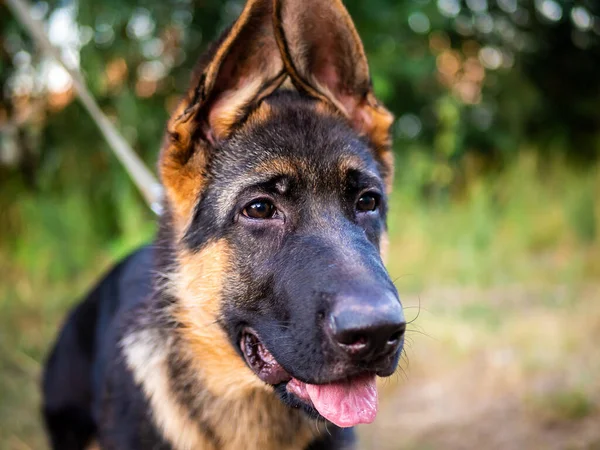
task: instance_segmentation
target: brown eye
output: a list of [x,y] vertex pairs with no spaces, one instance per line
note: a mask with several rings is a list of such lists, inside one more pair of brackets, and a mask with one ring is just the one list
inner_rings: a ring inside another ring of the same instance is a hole
[[376,194],[372,193],[364,193],[358,200],[356,206],[357,211],[362,212],[367,212],[374,211],[378,208],[379,204],[379,198]]
[[274,204],[267,200],[256,200],[244,208],[243,213],[246,217],[257,219],[268,219],[272,218],[276,210]]

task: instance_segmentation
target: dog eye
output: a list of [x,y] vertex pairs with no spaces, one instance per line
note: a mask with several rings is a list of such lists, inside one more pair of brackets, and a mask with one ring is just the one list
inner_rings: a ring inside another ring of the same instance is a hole
[[360,212],[366,212],[375,211],[379,206],[380,199],[378,195],[374,193],[368,192],[361,195],[357,202],[356,206],[356,210]]
[[245,207],[242,213],[245,216],[254,219],[268,219],[272,218],[275,213],[276,209],[272,202],[268,200],[256,200],[251,203]]

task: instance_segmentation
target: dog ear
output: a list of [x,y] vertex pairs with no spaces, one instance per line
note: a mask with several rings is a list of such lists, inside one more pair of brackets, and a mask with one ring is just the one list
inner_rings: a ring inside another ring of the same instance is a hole
[[362,43],[349,14],[341,0],[274,0],[274,31],[287,70],[297,89],[331,105],[348,118],[356,131],[369,138],[385,173],[386,183],[391,186],[392,166],[390,127],[393,121],[393,115],[380,104],[373,93],[367,60]]
[[272,24],[273,7],[272,0],[248,0],[239,18],[221,37],[199,62],[192,88],[177,107],[167,125],[167,131],[160,158],[159,169],[169,205],[181,217],[188,217],[202,187],[203,173],[210,151],[233,131],[264,98],[278,87],[286,76],[281,56],[274,36]]

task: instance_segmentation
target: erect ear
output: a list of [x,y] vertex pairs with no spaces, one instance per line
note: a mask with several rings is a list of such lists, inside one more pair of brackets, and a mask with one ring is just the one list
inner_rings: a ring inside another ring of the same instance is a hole
[[189,92],[179,104],[168,123],[166,137],[161,153],[159,167],[170,208],[183,220],[190,217],[194,203],[203,187],[204,171],[211,150],[242,123],[263,98],[275,90],[286,76],[281,56],[274,36],[272,24],[273,8],[272,0],[248,0],[239,18],[221,37],[200,61],[196,77]]
[[348,118],[355,129],[361,134],[368,136],[382,165],[387,185],[391,188],[392,168],[391,140],[389,130],[393,120],[392,114],[380,104],[373,94],[368,65],[363,46],[351,18],[341,0],[274,0],[274,28],[277,41],[287,70],[296,88],[331,105]]

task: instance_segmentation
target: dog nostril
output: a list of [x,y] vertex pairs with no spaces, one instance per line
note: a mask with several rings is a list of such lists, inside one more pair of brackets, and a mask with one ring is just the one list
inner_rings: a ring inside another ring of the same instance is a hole
[[339,343],[347,349],[354,352],[362,350],[367,347],[368,343],[368,339],[364,334],[354,333],[345,333],[347,334],[338,337],[337,339]]
[[393,333],[388,339],[387,344],[390,345],[396,345],[402,338],[405,332],[406,327],[404,324],[400,329]]
[[390,336],[390,337],[387,342],[388,345],[394,345],[398,342],[402,335],[402,332],[397,332]]
[[346,345],[349,345],[355,347],[364,347],[367,343],[367,338],[363,335],[357,335],[353,340],[353,341]]
[[388,292],[381,292],[375,288],[366,291],[357,288],[357,292],[337,296],[328,317],[329,321],[325,325],[325,331],[331,339],[337,351],[341,351],[354,360],[367,364],[378,361],[383,358],[392,359],[392,353],[397,352],[401,346],[405,329],[405,322],[401,306],[396,296]]

